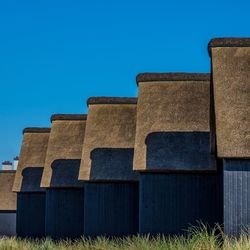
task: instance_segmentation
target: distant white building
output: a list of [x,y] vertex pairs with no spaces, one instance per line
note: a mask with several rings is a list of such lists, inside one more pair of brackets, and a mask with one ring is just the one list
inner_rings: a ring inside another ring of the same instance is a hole
[[18,165],[19,159],[19,158],[17,155],[14,159],[13,164],[13,170],[16,170]]
[[2,170],[12,170],[12,163],[9,161],[3,161],[2,164]]

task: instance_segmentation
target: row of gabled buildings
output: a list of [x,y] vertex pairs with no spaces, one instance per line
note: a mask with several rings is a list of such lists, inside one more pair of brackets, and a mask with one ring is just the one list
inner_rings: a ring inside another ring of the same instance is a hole
[[[47,236],[57,239],[65,238],[92,237],[103,235],[108,237],[152,234],[177,235],[186,233],[188,228],[201,222],[210,227],[220,224],[227,235],[238,236],[250,225],[250,109],[250,38],[221,38],[212,40],[209,44],[209,54],[211,58],[211,73],[145,73],[137,75],[138,98],[120,97],[92,97],[88,99],[88,114],[59,114],[51,116],[51,128],[26,128],[23,132],[23,139],[17,171],[9,182],[10,187],[13,181],[13,193],[9,188],[9,195],[17,198],[7,199],[17,201],[16,220],[17,235],[21,237],[43,237]],[[4,202],[0,199],[0,211],[7,216],[12,204],[3,208]],[[8,179],[4,177],[1,186]]]

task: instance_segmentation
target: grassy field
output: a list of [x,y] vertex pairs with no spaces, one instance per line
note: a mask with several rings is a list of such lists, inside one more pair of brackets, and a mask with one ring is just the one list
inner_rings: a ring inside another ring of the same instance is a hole
[[154,238],[146,237],[134,237],[130,238],[109,240],[101,237],[94,240],[83,239],[73,242],[68,241],[54,242],[52,240],[48,239],[38,241],[24,240],[16,238],[4,238],[0,239],[0,250],[50,250],[54,249],[69,250],[131,250],[180,250],[212,250],[216,249],[231,250],[250,250],[250,237],[243,236],[238,239],[229,239],[222,234],[218,234],[218,228],[209,233],[204,226],[202,229],[192,228],[186,237],[174,237],[170,238],[164,237],[158,237]]

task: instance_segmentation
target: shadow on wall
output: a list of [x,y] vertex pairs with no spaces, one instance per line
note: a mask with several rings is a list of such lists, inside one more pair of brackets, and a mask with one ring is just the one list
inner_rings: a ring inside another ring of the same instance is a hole
[[40,185],[43,171],[43,167],[26,167],[22,172],[23,179],[22,181],[21,190],[19,191],[31,192],[38,191],[42,191],[45,189],[40,188]]
[[67,186],[68,187],[83,187],[84,182],[79,180],[78,179],[81,159],[59,159],[54,161],[53,162],[51,166],[52,170],[51,187]]
[[210,132],[155,132],[149,134],[146,138],[145,143],[147,146],[147,168],[149,169],[182,170],[198,170],[215,169],[215,165],[216,166],[214,157],[210,155]]
[[91,164],[90,180],[123,180],[125,181],[138,180],[139,174],[133,171],[133,164],[134,148],[97,148],[92,151],[91,154],[92,166]]

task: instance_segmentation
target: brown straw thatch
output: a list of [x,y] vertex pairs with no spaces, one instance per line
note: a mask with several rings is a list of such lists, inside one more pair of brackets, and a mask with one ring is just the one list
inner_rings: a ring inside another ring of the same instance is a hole
[[[48,141],[49,137],[50,129],[46,128],[25,128],[24,131],[23,138],[20,155],[20,159],[16,173],[13,187],[13,191],[16,192],[36,191],[40,191],[40,183],[35,183],[39,180],[39,176],[41,173],[42,168],[43,170],[46,154]],[[27,175],[27,182],[25,177],[25,183],[23,177]],[[33,168],[36,171],[32,171]]]
[[236,158],[250,158],[250,62],[250,38],[224,38],[222,39],[213,39],[209,44],[211,55],[212,65],[213,81],[215,116],[217,151],[219,157]]
[[148,135],[155,132],[189,132],[200,131],[209,132],[210,128],[209,121],[210,93],[210,74],[176,73],[163,73],[159,74],[151,73],[153,74],[148,73],[145,75],[139,75],[137,78],[139,89],[137,112],[137,114],[135,148],[134,163],[134,170],[146,170],[146,146],[145,141]]
[[79,179],[81,180],[106,181],[122,181],[127,180],[132,181],[137,178],[132,169],[132,159],[130,167],[130,161],[126,156],[130,157],[133,153],[135,133],[136,123],[136,108],[137,98],[121,98],[95,97],[89,99],[88,103],[89,107],[88,117],[86,126],[82,157]]
[[12,192],[12,189],[16,171],[12,170],[8,171],[5,170],[1,171],[0,172],[0,212],[3,211],[15,211],[16,209],[16,193]]
[[[69,114],[71,115],[54,115],[51,117],[52,125],[48,145],[43,175],[41,185],[41,187],[68,187],[67,180],[65,180],[67,172],[65,176],[61,176],[60,180],[57,180],[55,185],[52,181],[52,165],[53,163],[58,160],[79,159],[79,163],[80,162],[84,137],[86,121],[87,116],[85,115]],[[67,168],[69,172],[72,169]],[[60,171],[63,171],[62,167]]]

